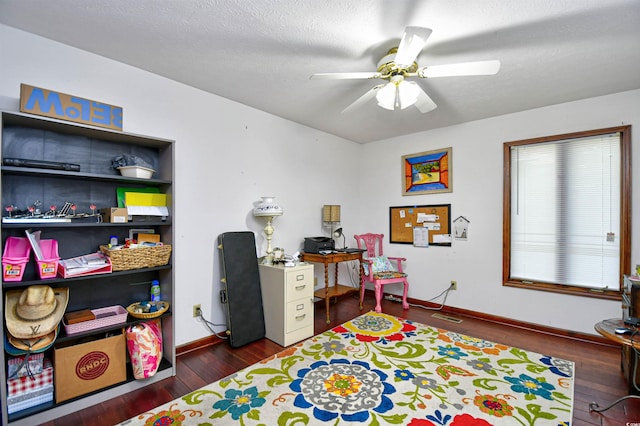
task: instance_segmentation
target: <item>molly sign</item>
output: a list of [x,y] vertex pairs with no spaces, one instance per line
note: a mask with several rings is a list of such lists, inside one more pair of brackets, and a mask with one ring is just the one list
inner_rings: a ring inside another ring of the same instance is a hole
[[122,108],[70,95],[28,85],[21,84],[20,105],[20,111],[28,113],[96,126],[122,131],[122,119],[123,115]]

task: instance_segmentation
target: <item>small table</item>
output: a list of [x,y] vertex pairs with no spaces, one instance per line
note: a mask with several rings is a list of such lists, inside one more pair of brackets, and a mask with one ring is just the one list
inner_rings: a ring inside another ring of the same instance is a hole
[[635,351],[640,349],[640,330],[635,335],[629,334],[618,334],[615,332],[616,328],[626,328],[633,329],[634,327],[625,325],[622,319],[615,318],[603,320],[597,323],[594,327],[597,332],[603,336],[613,341],[622,345],[621,364],[624,375],[627,380],[630,395],[620,398],[604,408],[600,408],[596,402],[589,403],[590,411],[602,412],[627,399],[637,399],[640,397],[632,394],[639,392],[635,388],[634,383],[640,384],[640,372],[636,372],[636,377],[634,377],[634,367],[637,356]]
[[[330,317],[329,302],[331,297],[337,297],[359,290],[351,286],[342,285],[338,283],[338,263],[343,262],[357,260],[358,262],[360,291],[363,292],[364,288],[362,285],[362,267],[363,251],[357,252],[339,252],[322,255],[324,254],[304,253],[301,256],[301,260],[307,262],[321,263],[324,264],[324,271],[325,287],[314,292],[314,297],[325,298],[326,314],[326,322],[330,324]],[[328,264],[335,264],[335,273],[334,286],[329,287]],[[361,303],[359,308],[362,309]]]
[[633,329],[633,327],[625,325],[623,319],[614,318],[601,321],[594,326],[595,330],[600,334],[615,342],[632,347],[632,346],[640,350],[640,335],[636,336],[634,340],[632,341],[629,334],[619,334],[615,333],[616,328],[628,328]]

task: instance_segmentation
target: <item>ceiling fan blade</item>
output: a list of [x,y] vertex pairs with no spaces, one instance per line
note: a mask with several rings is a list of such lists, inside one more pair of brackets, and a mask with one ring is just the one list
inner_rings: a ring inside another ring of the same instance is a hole
[[420,68],[417,72],[417,76],[425,78],[460,76],[487,75],[494,75],[500,70],[500,61],[496,60],[490,60],[488,61],[468,62],[464,63],[441,65],[432,66]]
[[369,79],[380,78],[381,73],[377,72],[347,72],[345,73],[317,73],[310,76],[310,79],[328,79],[332,80],[337,79]]
[[367,102],[376,96],[378,90],[386,85],[386,83],[375,86],[343,110],[341,113],[347,113],[359,107]]
[[421,113],[426,113],[433,110],[438,107],[433,100],[420,88],[415,106],[418,108]]
[[408,67],[413,63],[424,46],[432,31],[431,29],[422,27],[415,27],[411,26],[406,28],[399,45],[394,61],[398,65],[402,67]]

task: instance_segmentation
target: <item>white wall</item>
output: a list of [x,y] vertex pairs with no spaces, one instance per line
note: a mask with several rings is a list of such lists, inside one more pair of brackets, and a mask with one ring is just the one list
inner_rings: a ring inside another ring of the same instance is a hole
[[[384,251],[406,257],[407,271],[410,277],[410,297],[428,301],[446,288],[451,280],[458,280],[458,291],[449,293],[447,305],[559,328],[595,334],[592,326],[601,319],[621,316],[621,302],[502,287],[502,202],[503,142],[629,124],[640,123],[640,90],[617,94],[507,115],[363,145],[362,157],[365,163],[377,165],[367,176],[370,184],[361,186],[362,208],[358,231],[371,230],[388,234],[388,206],[452,204],[451,219],[462,215],[470,221],[468,241],[453,241],[452,247],[417,248],[400,244],[387,244]],[[451,146],[453,149],[453,193],[402,197],[401,192],[401,156]],[[640,262],[640,227],[632,226],[632,266]],[[640,210],[640,186],[634,176],[632,200],[635,220]],[[632,132],[632,164],[640,164],[637,133]]]
[[206,327],[192,317],[192,304],[200,303],[206,317],[214,323],[224,324],[224,315],[219,301],[220,273],[217,237],[225,231],[255,231],[259,254],[263,253],[266,246],[263,232],[264,222],[256,220],[250,212],[261,196],[276,196],[285,210],[284,215],[274,221],[273,243],[291,253],[299,249],[305,236],[322,235],[321,208],[323,204],[341,204],[344,227],[352,227],[358,218],[358,170],[351,167],[359,158],[360,145],[265,113],[132,67],[5,26],[0,27],[0,109],[18,111],[20,82],[124,107],[124,131],[175,140],[175,248],[173,260],[175,269],[176,303],[172,308],[176,323],[176,344],[180,345],[210,335]]
[[[220,324],[225,320],[218,298],[220,276],[216,237],[225,231],[255,231],[260,252],[264,251],[263,223],[254,219],[250,210],[260,196],[275,195],[285,208],[285,215],[275,221],[274,244],[292,252],[298,249],[304,236],[321,235],[320,209],[323,204],[342,204],[343,223],[347,237],[359,232],[388,232],[388,207],[393,206],[452,203],[452,218],[462,215],[471,220],[469,241],[454,241],[452,247],[415,248],[409,245],[387,244],[386,250],[407,257],[411,297],[427,301],[445,289],[452,278],[458,281],[459,290],[449,296],[448,305],[566,329],[593,333],[593,324],[603,318],[620,316],[620,303],[501,287],[502,177],[502,143],[511,140],[640,122],[640,90],[489,119],[364,145],[360,145],[305,127],[158,76],[24,32],[0,24],[0,109],[18,111],[20,82],[121,106],[124,110],[124,131],[176,140],[175,232],[176,316],[176,344],[180,345],[208,335],[206,328],[191,317],[191,305],[200,302],[207,319]],[[453,193],[403,197],[401,193],[400,164],[401,155],[453,146]],[[637,227],[634,227],[632,264],[640,263]],[[638,184],[633,190],[633,212],[640,212]],[[640,164],[638,150],[633,148],[634,164]],[[349,237],[346,244],[353,246],[355,242]]]

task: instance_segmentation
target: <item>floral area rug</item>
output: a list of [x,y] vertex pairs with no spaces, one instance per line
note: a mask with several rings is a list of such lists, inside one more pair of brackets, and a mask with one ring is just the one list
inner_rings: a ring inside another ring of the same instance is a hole
[[572,418],[574,363],[432,327],[384,314],[370,312],[289,348],[271,357],[164,405],[126,421],[123,425],[293,425],[442,425],[450,426],[471,425],[569,425]]

